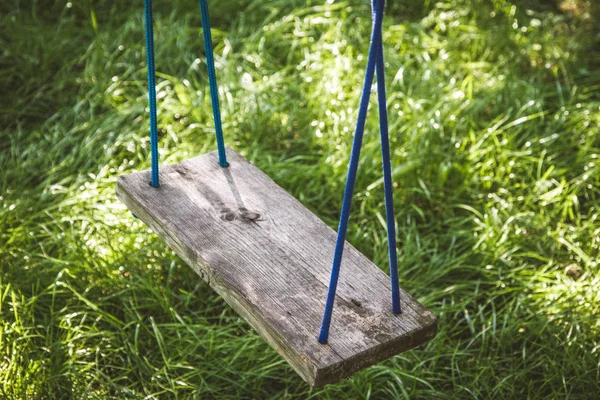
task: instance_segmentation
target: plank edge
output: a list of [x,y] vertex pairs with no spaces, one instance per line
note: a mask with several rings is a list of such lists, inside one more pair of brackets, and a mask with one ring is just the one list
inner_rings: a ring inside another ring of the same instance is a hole
[[334,383],[351,376],[358,371],[384,361],[394,356],[422,345],[433,339],[437,333],[437,317],[432,313],[428,311],[428,316],[432,319],[427,323],[405,335],[399,336],[372,348],[366,350],[340,362],[317,370],[313,387],[320,387],[329,384]]

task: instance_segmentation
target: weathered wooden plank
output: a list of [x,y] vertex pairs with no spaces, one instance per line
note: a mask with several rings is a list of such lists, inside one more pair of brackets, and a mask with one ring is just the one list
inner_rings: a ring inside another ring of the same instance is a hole
[[336,381],[398,353],[415,347],[433,338],[437,329],[437,318],[405,292],[401,292],[403,313],[395,316],[391,311],[389,277],[350,244],[346,243],[328,345],[320,345],[317,340],[328,284],[336,236],[335,232],[259,170],[234,151],[228,148],[229,169],[218,166],[216,151],[181,163],[160,168],[161,187],[150,188],[150,171],[143,171],[120,177],[117,184],[117,195],[131,210],[155,232],[249,323],[309,384],[317,386]]

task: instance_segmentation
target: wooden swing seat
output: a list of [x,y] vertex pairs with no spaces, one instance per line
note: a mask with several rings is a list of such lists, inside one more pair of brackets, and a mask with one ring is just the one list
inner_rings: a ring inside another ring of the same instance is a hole
[[230,167],[219,167],[217,152],[210,153],[160,169],[160,188],[150,187],[150,170],[118,177],[117,195],[135,215],[145,223],[159,236],[281,355],[309,385],[319,386],[336,381],[399,353],[421,345],[434,337],[437,330],[437,319],[432,313],[405,292],[401,292],[403,313],[396,315],[391,312],[391,295],[389,277],[350,244],[346,242],[328,344],[319,344],[317,340],[328,287],[336,234],[333,230],[257,168],[233,150],[226,149]]

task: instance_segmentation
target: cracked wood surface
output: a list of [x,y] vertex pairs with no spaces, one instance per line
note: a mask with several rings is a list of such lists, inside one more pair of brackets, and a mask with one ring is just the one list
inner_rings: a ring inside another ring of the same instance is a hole
[[317,341],[329,280],[336,233],[299,202],[258,169],[233,150],[227,149],[229,168],[220,168],[216,151],[173,165],[160,168],[161,187],[150,187],[150,171],[142,171],[119,177],[117,185],[117,196],[191,267],[285,359],[308,384],[318,386],[336,381],[399,353],[421,345],[434,337],[437,330],[437,318],[408,294],[401,290],[402,314],[394,315],[391,311],[391,292],[387,275],[351,245],[346,242],[331,326],[329,344],[321,345]]

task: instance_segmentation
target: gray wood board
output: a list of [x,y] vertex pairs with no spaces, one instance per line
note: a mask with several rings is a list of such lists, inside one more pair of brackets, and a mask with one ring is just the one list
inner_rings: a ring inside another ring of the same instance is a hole
[[350,376],[357,371],[424,343],[436,336],[437,318],[407,293],[401,290],[402,314],[392,314],[389,277],[348,242],[345,246],[328,344],[322,345],[317,341],[330,275],[336,233],[316,216],[262,172],[233,150],[226,149],[230,166],[224,169],[219,166],[216,151],[173,165],[160,167],[161,187],[150,187],[150,171],[142,171],[119,177],[117,185],[117,196],[207,282],[238,313],[311,385],[318,386]]

